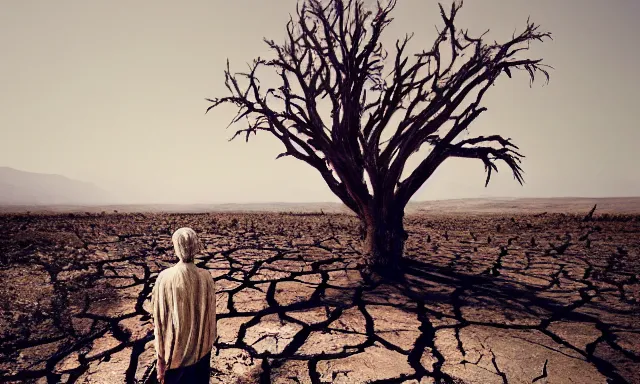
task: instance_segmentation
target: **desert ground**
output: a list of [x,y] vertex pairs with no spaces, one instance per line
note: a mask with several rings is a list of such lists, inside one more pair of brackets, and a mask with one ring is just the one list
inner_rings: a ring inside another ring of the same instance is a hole
[[448,214],[416,211],[406,216],[407,243],[405,281],[391,282],[363,274],[356,218],[340,213],[103,213],[5,213],[0,216],[0,382],[71,383],[143,383],[153,374],[154,350],[148,299],[159,271],[175,263],[170,234],[179,227],[190,226],[200,234],[204,249],[196,264],[209,270],[217,285],[218,338],[211,359],[213,383],[640,383],[640,215],[599,213],[584,223],[584,213],[520,212]]

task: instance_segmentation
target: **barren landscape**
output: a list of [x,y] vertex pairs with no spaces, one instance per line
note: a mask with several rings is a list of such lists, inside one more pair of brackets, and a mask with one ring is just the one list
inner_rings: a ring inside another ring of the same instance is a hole
[[407,216],[406,281],[390,282],[363,275],[356,218],[343,214],[229,213],[174,214],[75,213],[54,215],[32,214],[6,214],[0,217],[0,292],[2,296],[0,382],[89,383],[142,382],[153,375],[153,340],[148,301],[157,273],[175,262],[170,235],[178,227],[190,226],[200,234],[205,249],[196,264],[209,270],[217,285],[218,338],[212,358],[212,383],[258,382],[273,383],[640,383],[639,311],[640,307],[640,216],[600,214],[583,223],[584,214],[457,215],[415,214]]
[[[160,7],[141,2],[33,0],[4,2],[0,13],[2,150],[0,161],[0,384],[156,384],[207,380],[206,361],[211,343],[210,384],[640,384],[640,201],[638,103],[640,49],[640,1],[477,1],[321,0],[164,2]],[[156,362],[154,323],[162,346]],[[162,273],[179,262],[178,257],[190,264]]]

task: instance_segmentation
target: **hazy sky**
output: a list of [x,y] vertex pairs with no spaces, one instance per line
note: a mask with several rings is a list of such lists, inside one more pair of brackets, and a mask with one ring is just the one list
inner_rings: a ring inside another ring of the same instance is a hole
[[[283,39],[287,15],[295,10],[295,0],[211,0],[165,1],[3,0],[0,15],[0,165],[33,172],[54,173],[95,183],[129,202],[206,203],[212,202],[337,201],[315,170],[290,158],[274,159],[282,150],[280,143],[266,134],[229,143],[233,131],[224,129],[234,112],[230,107],[205,115],[206,97],[225,96],[223,72],[227,57],[238,71],[256,56],[269,54],[261,38]],[[497,133],[513,139],[524,155],[525,185],[521,187],[504,165],[486,189],[482,161],[467,159],[448,159],[413,198],[417,200],[496,196],[533,197],[564,196],[640,196],[640,108],[638,63],[640,59],[640,0],[467,0],[459,16],[459,25],[477,33],[491,28],[490,38],[507,40],[515,29],[522,30],[528,16],[554,34],[554,40],[535,45],[530,52],[555,67],[549,86],[538,83],[530,88],[525,74],[499,80],[486,96],[484,105],[490,109],[469,130],[474,135]],[[414,49],[430,47],[435,36],[435,25],[441,25],[435,0],[400,0],[385,40],[391,43],[406,32],[415,32]]]

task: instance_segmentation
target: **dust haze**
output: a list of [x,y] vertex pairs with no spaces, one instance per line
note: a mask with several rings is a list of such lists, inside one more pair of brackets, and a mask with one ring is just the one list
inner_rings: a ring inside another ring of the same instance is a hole
[[[2,133],[1,165],[27,172],[55,174],[88,183],[107,192],[111,203],[176,203],[339,202],[317,173],[304,164],[289,158],[273,160],[282,150],[280,142],[267,135],[259,135],[247,144],[241,140],[227,142],[234,131],[224,129],[234,112],[230,107],[205,116],[206,98],[225,94],[222,74],[228,58],[237,69],[257,56],[268,54],[262,38],[283,39],[287,14],[296,8],[293,0],[270,2],[241,0],[233,1],[150,2],[15,1],[4,4],[0,19],[0,46],[4,52],[0,67],[0,129]],[[549,197],[556,196],[615,197],[640,195],[640,178],[633,164],[640,164],[637,95],[640,82],[635,66],[640,58],[638,46],[640,3],[631,1],[499,1],[466,2],[458,23],[475,34],[491,28],[488,37],[503,40],[522,27],[528,17],[553,33],[554,41],[532,47],[532,54],[555,66],[549,86],[528,86],[524,73],[510,81],[500,80],[483,101],[490,110],[469,129],[475,135],[497,133],[514,139],[524,155],[525,186],[519,186],[504,166],[486,189],[480,161],[449,158],[412,200],[493,197]],[[401,1],[384,40],[387,47],[406,32],[416,32],[411,48],[414,52],[432,43],[439,17],[435,1]]]

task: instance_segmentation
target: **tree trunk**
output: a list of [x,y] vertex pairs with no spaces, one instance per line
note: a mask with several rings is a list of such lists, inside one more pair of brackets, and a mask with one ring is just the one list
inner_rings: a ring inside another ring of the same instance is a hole
[[400,265],[404,249],[404,245],[407,235],[404,229],[403,222],[404,210],[391,208],[387,207],[386,209],[373,209],[362,219],[363,233],[364,237],[363,242],[363,253],[367,259],[367,263],[372,271],[384,276],[395,278],[401,276]]

